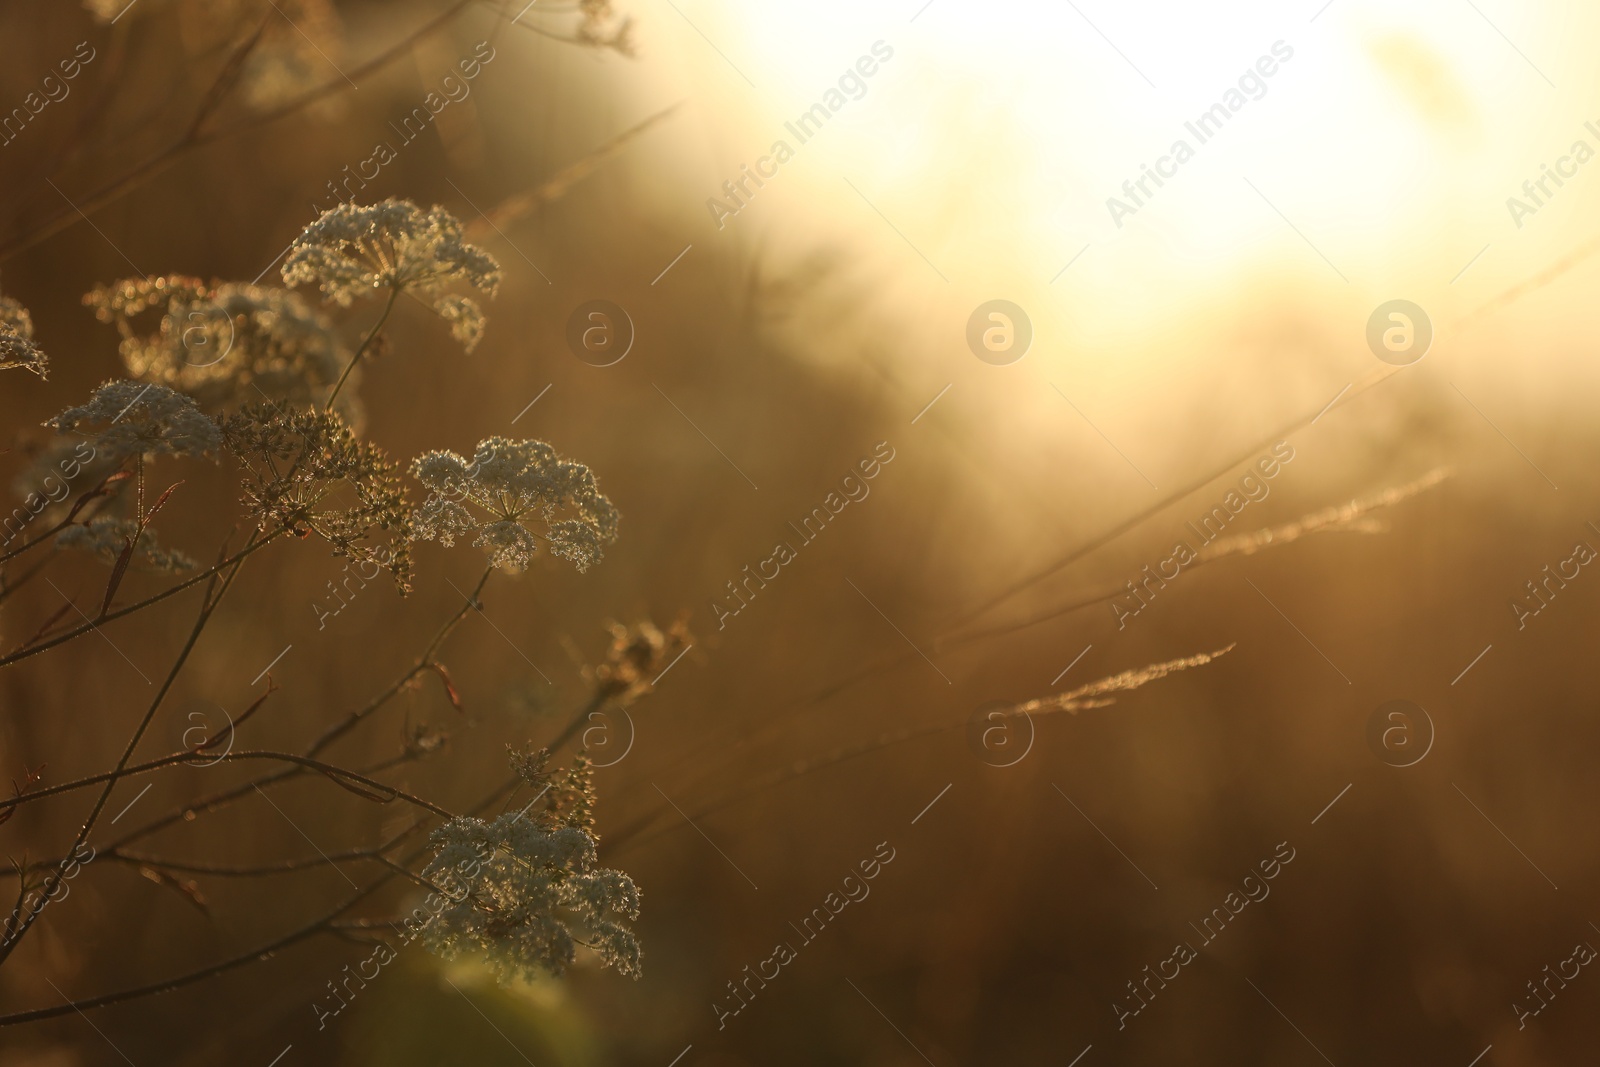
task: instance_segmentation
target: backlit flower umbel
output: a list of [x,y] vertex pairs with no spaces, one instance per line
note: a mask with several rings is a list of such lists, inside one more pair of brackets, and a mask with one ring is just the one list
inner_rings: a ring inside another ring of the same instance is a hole
[[575,959],[578,944],[594,950],[600,962],[638,979],[642,948],[627,921],[638,918],[642,896],[629,875],[598,865],[592,814],[594,792],[588,762],[580,755],[559,781],[546,772],[549,751],[525,754],[513,753],[512,765],[527,784],[540,789],[541,809],[503,814],[489,822],[468,816],[454,818],[430,835],[437,854],[422,874],[440,886],[451,901],[426,928],[425,943],[446,960],[477,954],[502,983],[534,978],[542,972],[560,976]]
[[200,456],[216,451],[222,440],[216,424],[198,409],[193,400],[162,385],[126,380],[112,380],[98,386],[87,403],[66,410],[44,423],[62,433],[77,431],[90,436],[97,450],[118,457],[167,455]]
[[227,448],[244,466],[243,503],[261,531],[276,525],[302,538],[314,534],[331,544],[334,554],[389,570],[402,594],[410,588],[410,561],[406,531],[407,500],[399,468],[379,446],[360,440],[336,412],[283,410],[267,403],[250,404],[223,419],[222,432]]
[[0,369],[19,368],[25,369],[42,377],[48,377],[48,359],[33,341],[33,327],[31,317],[26,308],[15,300],[0,295]]
[[473,545],[485,549],[493,566],[515,571],[524,570],[544,540],[552,554],[573,561],[581,571],[602,558],[603,547],[616,539],[619,515],[609,499],[599,492],[594,476],[586,466],[560,457],[550,445],[536,440],[511,440],[496,436],[480,442],[471,461],[444,449],[427,453],[414,460],[411,473],[432,493],[412,515],[412,539],[436,540],[448,546],[459,536],[475,535]]
[[[169,276],[152,279],[129,279],[96,288],[83,298],[101,321],[115,323],[123,339],[119,348],[131,376],[175,388],[194,397],[207,411],[265,398],[302,406],[324,400],[348,358],[329,324],[296,292],[233,282],[212,288],[191,277]],[[143,313],[157,309],[164,312],[151,333],[140,333],[135,327]]]
[[347,307],[357,296],[406,292],[423,297],[435,297],[432,307],[451,324],[452,335],[470,351],[482,334],[485,318],[475,300],[443,292],[448,285],[465,284],[493,297],[502,275],[496,259],[464,240],[460,221],[438,205],[425,212],[409,201],[391,199],[372,205],[344,203],[324,213],[295,240],[281,273],[288,286],[316,282],[327,299]]

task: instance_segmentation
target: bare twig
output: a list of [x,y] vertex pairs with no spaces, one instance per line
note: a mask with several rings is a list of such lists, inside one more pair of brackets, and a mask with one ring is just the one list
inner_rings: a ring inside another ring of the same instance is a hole
[[430,668],[433,657],[444,642],[470,611],[478,605],[478,598],[494,570],[491,566],[486,568],[466,602],[443,625],[424,651],[404,673],[364,706],[349,713],[328,728],[307,751],[307,756],[315,756],[380,708],[402,690],[411,680]]
[[[222,754],[214,758],[213,763],[230,763],[266,760],[291,764],[324,774],[338,784],[355,784],[372,791],[377,795],[361,794],[370,799],[380,799],[384,802],[399,799],[444,817],[454,817],[451,812],[423,799],[354,771],[298,754],[266,750],[250,750]],[[13,798],[0,800],[0,813],[26,803],[103,783],[110,783],[192,760],[198,749],[188,749],[133,766],[120,765],[115,769],[31,792]]]
[[[204,121],[216,105],[209,93],[196,117],[176,141],[86,195],[75,198],[76,205],[47,214],[0,246],[0,261],[33,246],[71,225],[81,214],[88,215],[112,202],[163,172],[192,150],[236,134],[246,132],[294,114],[329,96],[345,91],[350,83],[342,76],[312,90],[281,106],[241,120],[223,128],[203,129]],[[408,53],[417,41],[437,30],[470,4],[471,0],[457,0],[448,8],[393,46],[367,62],[346,72],[351,79],[358,79],[385,66],[396,58]]]
[[[224,580],[219,570],[214,573],[188,638],[126,746],[116,768],[118,774],[127,766],[137,746],[188,659],[207,623],[240,572],[242,560],[235,562]],[[56,867],[48,877],[42,894],[38,897],[18,928],[0,942],[0,963],[4,962],[28,932],[43,910],[45,904],[65,876],[67,868],[64,864]],[[69,856],[73,855],[83,846],[103,811],[116,784],[114,777],[105,786],[78,832],[74,844],[68,851]]]
[[[0,1016],[0,1027],[37,1021],[171,991],[265,959],[272,954],[323,933],[338,932],[334,924],[343,913],[369,897],[398,876],[393,870],[360,889],[322,916],[270,942],[206,967],[154,983],[53,1006]],[[473,813],[481,812],[514,788],[521,780],[515,777],[503,784],[472,809]],[[425,847],[412,853],[401,865],[413,862],[427,851]]]
[[280,528],[254,540],[237,554],[159,593],[126,607],[102,615],[49,639],[35,644],[31,643],[0,658],[0,667],[4,667],[57,646],[89,632],[105,623],[119,619],[160,602],[199,583],[236,564],[287,532]]

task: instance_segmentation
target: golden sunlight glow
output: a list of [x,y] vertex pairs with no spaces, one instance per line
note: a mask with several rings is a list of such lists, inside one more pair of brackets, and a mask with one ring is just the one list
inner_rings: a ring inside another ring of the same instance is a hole
[[[1240,4],[1223,11],[1181,3],[986,6],[979,12],[946,0],[894,11],[828,0],[787,10],[690,3],[656,18],[646,32],[673,39],[687,96],[743,115],[747,138],[724,137],[707,194],[788,135],[784,126],[818,100],[879,39],[895,52],[824,131],[803,147],[730,227],[816,239],[819,232],[858,230],[874,207],[906,236],[857,253],[894,262],[896,276],[927,270],[908,242],[959,288],[969,279],[1008,278],[1024,291],[1050,295],[1082,330],[1113,321],[1125,342],[1157,293],[1170,312],[1215,300],[1218,272],[1263,270],[1364,309],[1395,287],[1460,310],[1560,246],[1569,225],[1552,218],[1535,233],[1518,233],[1504,201],[1585,133],[1580,80],[1595,77],[1573,52],[1574,19],[1596,24],[1597,13],[1484,8],[1495,23],[1456,3],[1410,5],[1340,0],[1326,7]],[[1452,291],[1449,280],[1486,241],[1499,246],[1468,287]],[[1539,220],[1585,210],[1581,194],[1560,199]],[[1052,286],[1050,281],[1082,250],[1082,258]],[[1146,167],[1171,171],[1158,187]],[[1218,105],[1227,116],[1196,125]]]

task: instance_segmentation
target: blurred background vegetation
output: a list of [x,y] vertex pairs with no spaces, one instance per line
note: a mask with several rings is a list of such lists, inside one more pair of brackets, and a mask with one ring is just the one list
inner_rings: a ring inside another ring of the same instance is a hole
[[[1120,242],[1099,212],[1101,199],[1280,32],[1259,5],[1200,36],[1216,58],[1139,55],[1172,105],[1154,104],[1083,26],[1013,4],[981,18],[937,1],[926,13],[809,5],[805,16],[624,2],[616,11],[519,4],[140,1],[113,24],[74,4],[0,0],[0,105],[19,102],[80,40],[97,53],[60,103],[52,103],[0,155],[0,288],[32,309],[49,382],[12,372],[0,385],[6,484],[48,436],[38,424],[121,370],[111,329],[79,299],[95,285],[142,273],[272,282],[274,261],[328,191],[481,40],[497,52],[470,94],[400,151],[360,199],[443,204],[506,269],[483,344],[470,355],[417,306],[403,308],[362,372],[368,435],[400,459],[494,435],[537,436],[591,467],[622,513],[622,535],[587,574],[549,563],[497,580],[443,652],[464,710],[430,680],[340,745],[352,766],[382,758],[422,725],[449,733],[448,749],[393,773],[393,784],[448,805],[471,804],[504,771],[504,746],[549,740],[585,701],[611,624],[687,617],[695,648],[634,708],[628,757],[599,772],[601,858],[638,882],[645,978],[580,965],[566,980],[502,988],[471,962],[443,964],[415,947],[320,1032],[312,1005],[367,946],[325,936],[169,995],[0,1030],[0,1062],[42,1064],[1576,1063],[1598,1034],[1582,977],[1526,1031],[1510,1007],[1545,966],[1596,935],[1584,902],[1600,875],[1600,852],[1584,830],[1600,781],[1593,773],[1596,593],[1587,572],[1518,632],[1507,601],[1576,542],[1594,543],[1593,195],[1578,187],[1523,234],[1510,228],[1500,200],[1582,126],[1571,47],[1593,36],[1592,17],[1532,18],[1507,29],[1563,77],[1552,104],[1502,44],[1426,15],[1343,4],[1307,32],[1303,88],[1274,87],[1256,132],[1198,164],[1194,183]],[[408,599],[376,581],[319,631],[315,606],[343,563],[315,544],[275,544],[247,569],[152,732],[148,752],[172,751],[195,720],[248,705],[264,666],[281,690],[250,725],[250,746],[292,749],[384,685],[458,606],[481,561],[462,549],[421,546]],[[136,866],[90,866],[0,973],[4,1013],[51,1005],[202,966],[272,939],[342,898],[344,875],[328,868],[250,879],[196,876],[207,907],[140,876]],[[0,773],[47,764],[46,782],[112,766],[159,670],[190,625],[181,608],[158,611],[0,672]],[[1056,614],[1167,554],[1285,426],[1297,456],[1248,515],[1251,530],[1451,467],[1444,485],[1382,512],[1382,532],[1335,532],[1187,572],[1123,630],[1103,602]],[[230,863],[365,847],[411,818],[315,780],[196,817],[148,842],[165,855]],[[1123,696],[1111,708],[1041,717],[1028,755],[1008,768],[990,766],[969,737],[973,709],[993,700],[1024,701],[1149,663],[1238,644],[1220,661]],[[878,38],[897,56],[849,110],[720,231],[703,204]],[[897,457],[834,525],[720,631],[709,604],[878,443]],[[1111,1005],[1283,840],[1298,850],[1265,903],[1252,906],[1124,1031]],[[897,850],[869,897],[851,906],[724,1030],[711,1006],[881,841]],[[1417,366],[1374,382],[1364,319],[1381,300],[1406,295],[1435,310],[1437,350]],[[164,516],[169,539],[201,559],[227,532],[228,470],[192,464]],[[1006,369],[981,364],[964,348],[966,317],[995,296],[1018,300],[1035,317],[1035,351]],[[565,347],[571,309],[597,297],[628,310],[638,338],[614,367],[580,363]],[[1405,697],[1428,708],[1438,733],[1414,768],[1380,763],[1364,739],[1379,703]],[[5,853],[55,856],[82,819],[86,800],[33,804],[0,829]],[[1295,155],[1317,183],[1279,171],[1266,191],[1353,277],[1343,283],[1251,193],[1235,189],[1240,168]],[[242,42],[259,30],[264,61],[207,118],[209,132],[167,155]],[[130,814],[151,817],[248,770],[188,766],[156,781]],[[8,648],[60,606],[49,584],[28,586],[0,614]],[[93,597],[103,568],[63,555],[48,573],[69,596]],[[1311,155],[1294,140],[1337,102],[1359,115],[1323,126]],[[369,915],[397,914],[417,895],[390,889]],[[1484,240],[1495,247],[1456,287],[1448,281]],[[827,760],[902,732],[917,735],[853,758]],[[329,92],[304,107],[279,109],[309,87]]]

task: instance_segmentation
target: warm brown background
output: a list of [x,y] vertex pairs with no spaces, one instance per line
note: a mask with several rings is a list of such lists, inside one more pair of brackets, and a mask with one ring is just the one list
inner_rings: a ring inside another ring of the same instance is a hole
[[[1134,574],[1239,477],[1223,464],[1377,367],[1360,340],[1368,299],[1327,297],[1303,246],[1205,277],[1206,302],[1133,351],[1041,334],[1033,356],[1007,369],[979,364],[961,344],[967,314],[992,285],[946,258],[947,288],[833,181],[815,240],[767,249],[757,211],[718,234],[701,201],[732,168],[703,150],[720,101],[700,95],[486,244],[507,270],[482,348],[466,356],[418,308],[403,309],[362,386],[371,437],[402,457],[499,433],[534,434],[591,466],[623,514],[622,539],[587,576],[547,560],[518,579],[498,578],[444,653],[468,708],[460,717],[428,683],[335,750],[354,765],[392,751],[407,718],[448,728],[451,750],[394,780],[449,805],[467,805],[503,772],[503,744],[548,738],[585,697],[578,661],[603,654],[606,621],[690,616],[696,647],[633,712],[638,738],[629,758],[600,774],[602,855],[643,887],[644,980],[580,966],[565,982],[502,990],[470,964],[443,966],[414,946],[322,1034],[311,1007],[329,977],[369,952],[327,937],[199,987],[0,1033],[4,1064],[266,1064],[292,1042],[283,1065],[669,1064],[788,1064],[984,1064],[1081,1063],[1308,1064],[1355,1064],[1445,1063],[1574,1064],[1592,1053],[1600,979],[1585,971],[1525,1032],[1511,1012],[1524,984],[1597,933],[1593,695],[1596,579],[1587,571],[1520,634],[1505,602],[1598,522],[1587,261],[1470,323],[1465,313],[1583,245],[1587,231],[1549,220],[1530,269],[1479,279],[1432,356],[1290,435],[1297,454],[1244,525],[1273,525],[1449,464],[1452,480],[1383,514],[1385,533],[1335,533],[1187,572],[1122,633],[1103,604],[992,640],[941,644],[977,605],[1186,485],[1195,492],[983,619],[1021,619]],[[92,217],[0,262],[2,289],[29,306],[55,369],[48,383],[10,371],[2,394],[6,481],[49,416],[118,371],[114,336],[77,303],[86,289],[138,270],[249,280],[296,234],[325,185],[497,23],[492,6],[479,5],[335,102],[198,150]],[[283,688],[248,731],[252,747],[296,747],[407,665],[481,569],[473,549],[419,549],[416,593],[404,602],[376,583],[319,634],[312,606],[340,565],[309,543],[278,545],[253,560],[140,752],[175,749],[193,711],[247,705],[254,676],[291,642],[273,676]],[[0,241],[68,195],[92,188],[177,136],[222,54],[184,32],[175,4],[99,29],[70,3],[0,5],[0,104],[85,37],[102,50],[73,91],[0,154]],[[464,218],[549,179],[679,98],[642,90],[638,61],[503,28],[474,96],[385,170],[370,192],[444,204]],[[89,866],[0,975],[0,1010],[16,1010],[140,983],[270,940],[348,890],[335,872],[202,882],[210,918],[127,867]],[[154,678],[189,628],[187,598],[0,673],[0,772],[45,762],[54,781],[114,762],[148,692],[119,650]],[[1036,698],[1086,644],[1094,647],[1055,688],[1236,642],[1232,655],[1079,716],[1040,718],[1034,750],[1009,770],[983,765],[960,725],[984,701]],[[839,521],[719,634],[708,601],[883,439],[898,455]],[[898,858],[756,1002],[719,1034],[711,1002],[883,840]],[[1297,858],[1212,946],[1120,1034],[1111,1003],[1283,840]],[[306,840],[257,797],[157,838],[169,855],[239,861],[304,856]],[[368,845],[405,817],[311,780],[274,797],[323,850]],[[179,546],[206,557],[238,516],[228,474],[193,464],[161,523]],[[625,305],[640,334],[627,360],[595,370],[564,349],[566,314],[595,296]],[[1425,705],[1439,734],[1423,763],[1397,771],[1366,747],[1367,716],[1396,696]],[[443,4],[343,4],[341,65],[357,63]],[[54,855],[71,836],[88,798],[26,807],[0,834],[7,854]],[[767,787],[790,764],[906,728],[953,728]],[[161,777],[133,813],[153,814],[243,771],[187,768]],[[52,159],[94,93],[110,90],[110,123],[90,152],[53,170]],[[637,10],[646,32],[667,23],[687,65],[719,63],[663,4]],[[58,605],[45,585],[5,606],[8,644]],[[103,570],[63,557],[49,575],[85,603],[102,588]],[[1154,491],[1050,387],[1059,384],[1162,488]],[[1070,318],[1073,297],[1040,281],[1019,302]],[[753,489],[661,395],[666,394],[761,488]],[[849,579],[939,666],[917,658]],[[644,818],[649,828],[616,845],[606,836]],[[691,815],[716,848],[662,801],[662,791]]]

